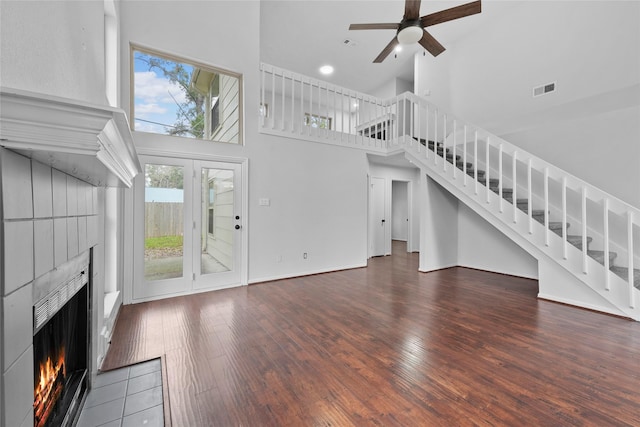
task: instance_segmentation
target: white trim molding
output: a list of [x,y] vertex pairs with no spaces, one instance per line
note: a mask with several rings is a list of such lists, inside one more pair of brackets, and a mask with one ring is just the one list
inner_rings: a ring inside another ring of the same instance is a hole
[[118,108],[21,90],[2,87],[0,91],[0,145],[67,173],[81,180],[100,187],[113,186],[131,186],[134,178],[141,170],[127,118],[123,110]]

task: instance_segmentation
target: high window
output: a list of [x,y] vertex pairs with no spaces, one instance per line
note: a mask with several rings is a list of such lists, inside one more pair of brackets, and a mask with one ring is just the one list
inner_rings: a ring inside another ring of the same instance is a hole
[[146,49],[132,47],[133,79],[132,106],[132,125],[134,130],[155,133],[229,143],[242,144],[242,110],[241,75],[236,73],[197,63]]
[[332,119],[324,116],[320,116],[315,114],[305,113],[304,118],[304,125],[309,126],[313,128],[328,129],[332,129]]

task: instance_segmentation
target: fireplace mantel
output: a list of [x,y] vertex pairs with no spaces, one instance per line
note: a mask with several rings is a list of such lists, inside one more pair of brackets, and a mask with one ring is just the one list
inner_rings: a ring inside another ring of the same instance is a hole
[[101,187],[112,187],[131,186],[134,178],[141,170],[127,118],[122,109],[37,93],[2,87],[0,91],[0,145],[64,172],[90,184]]

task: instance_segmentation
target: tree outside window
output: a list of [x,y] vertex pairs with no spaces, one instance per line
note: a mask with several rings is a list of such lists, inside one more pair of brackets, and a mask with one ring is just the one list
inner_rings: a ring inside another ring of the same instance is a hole
[[315,114],[305,113],[304,120],[304,125],[309,126],[313,128],[326,129],[330,130],[332,127],[332,119],[327,117],[321,116]]

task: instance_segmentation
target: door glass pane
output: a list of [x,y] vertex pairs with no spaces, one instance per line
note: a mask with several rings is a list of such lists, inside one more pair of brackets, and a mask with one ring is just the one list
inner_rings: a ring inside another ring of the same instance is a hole
[[202,168],[202,180],[201,189],[202,193],[201,250],[201,274],[207,274],[223,272],[233,270],[233,242],[235,222],[234,216],[234,172],[230,170],[210,168]]
[[150,281],[182,277],[183,271],[184,194],[183,190],[184,174],[183,167],[153,164],[146,164],[145,169],[145,280]]

